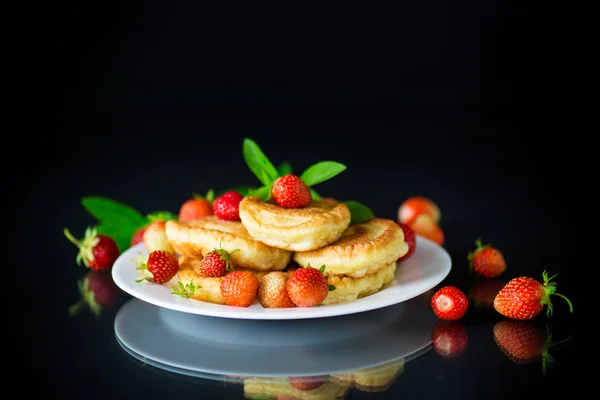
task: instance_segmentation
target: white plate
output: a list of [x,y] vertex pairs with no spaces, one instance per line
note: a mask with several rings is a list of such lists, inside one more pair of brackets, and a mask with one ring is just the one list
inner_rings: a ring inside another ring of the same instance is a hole
[[405,302],[366,313],[361,313],[324,319],[316,325],[313,320],[264,321],[217,318],[179,312],[155,306],[134,298],[125,303],[117,313],[114,323],[114,330],[117,341],[131,356],[156,367],[181,374],[202,377],[206,374],[234,376],[316,376],[377,366],[400,359],[406,362],[423,354],[431,348],[431,333],[438,320],[431,310],[428,296],[422,295]]
[[439,284],[449,274],[451,267],[451,258],[444,248],[421,236],[417,236],[416,251],[408,260],[398,262],[395,280],[384,289],[377,293],[351,302],[310,307],[282,308],[263,308],[258,301],[248,307],[237,307],[215,304],[182,297],[172,294],[171,286],[176,284],[177,277],[165,284],[156,284],[148,282],[135,282],[140,277],[135,262],[141,253],[145,255],[147,251],[142,242],[122,253],[113,266],[112,271],[113,279],[120,288],[131,295],[149,303],[165,308],[188,313],[209,316],[238,319],[279,320],[301,319],[331,317],[368,311],[400,303],[423,293]]

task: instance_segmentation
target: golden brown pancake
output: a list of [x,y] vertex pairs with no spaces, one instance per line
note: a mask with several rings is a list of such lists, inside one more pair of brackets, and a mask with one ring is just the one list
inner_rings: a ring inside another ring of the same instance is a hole
[[378,271],[395,262],[408,251],[408,246],[404,239],[404,232],[394,220],[380,218],[374,218],[364,223],[352,225],[346,229],[338,240],[327,246],[312,251],[298,252],[294,253],[293,260],[300,265],[305,267],[309,265],[318,268],[325,264],[325,275],[343,275],[360,278]]
[[367,392],[380,392],[388,389],[391,385],[404,370],[404,359],[399,359],[394,361],[380,365],[353,371],[331,374],[332,378],[336,379],[340,381],[350,383],[356,389]]
[[307,206],[302,208],[283,208],[271,202],[263,201],[257,196],[249,196],[240,201],[239,210],[241,221],[249,233],[254,239],[273,247],[290,251],[306,251],[318,249],[337,240],[350,223],[350,211],[346,205],[331,199],[325,199],[313,201]]
[[[291,260],[292,253],[288,251],[271,247],[253,239],[241,222],[220,220],[214,215],[187,222],[181,222],[172,220],[166,221],[165,230],[168,238],[176,253],[193,258],[201,258],[214,249],[220,246],[232,253],[230,262],[237,267],[263,271],[270,270],[283,270]],[[233,252],[236,248],[238,251]]]
[[385,286],[394,280],[397,263],[393,262],[378,271],[360,278],[354,278],[349,276],[331,275],[328,276],[328,283],[336,287],[335,290],[329,291],[328,295],[321,304],[333,304],[353,301],[359,298],[365,297],[380,291]]
[[[198,272],[201,264],[201,259],[195,259],[184,256],[179,256],[179,270],[177,275],[177,279],[184,284],[192,283],[198,287],[190,298],[196,300],[225,305],[226,304],[221,294],[220,285],[223,277],[207,277],[202,275]],[[256,275],[259,280],[269,271],[259,271],[250,269],[238,268],[234,268],[234,270],[246,270],[251,272]]]

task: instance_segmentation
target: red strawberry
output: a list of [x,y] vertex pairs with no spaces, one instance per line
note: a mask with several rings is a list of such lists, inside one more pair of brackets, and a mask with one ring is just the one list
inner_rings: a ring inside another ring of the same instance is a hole
[[530,363],[538,359],[544,351],[546,340],[544,331],[531,321],[522,321],[509,319],[507,320],[502,320],[496,323],[493,328],[493,334],[494,340],[501,350],[513,361],[520,364]]
[[160,250],[165,251],[170,253],[174,253],[174,250],[166,234],[166,221],[162,220],[156,220],[151,223],[147,227],[143,235],[143,241],[148,252],[150,253],[156,250]]
[[253,304],[257,297],[257,293],[259,288],[259,280],[254,274],[248,271],[233,271],[223,277],[220,286],[221,294],[226,304],[230,306],[247,307]]
[[435,223],[439,224],[441,218],[441,214],[439,206],[429,198],[422,196],[413,196],[408,198],[402,203],[398,209],[398,221],[409,225],[420,215],[425,214],[430,215]]
[[307,206],[312,201],[312,196],[309,188],[300,177],[292,174],[288,174],[280,177],[275,180],[272,190],[273,200],[280,206],[286,208],[299,208]]
[[416,236],[414,232],[410,226],[406,224],[401,222],[397,222],[403,231],[404,235],[404,240],[408,246],[408,251],[404,256],[400,257],[398,261],[405,260],[409,258],[416,250]]
[[330,288],[328,284],[327,277],[323,274],[324,266],[319,269],[309,267],[300,268],[293,272],[287,282],[286,287],[287,292],[293,303],[300,307],[311,307],[320,304],[327,296]]
[[240,221],[239,212],[239,204],[243,198],[243,197],[239,192],[235,191],[228,191],[215,199],[213,203],[213,212],[219,219],[231,221]]
[[527,320],[536,317],[542,310],[545,305],[547,305],[547,316],[550,317],[553,311],[550,295],[556,295],[566,300],[569,306],[570,312],[573,312],[573,306],[569,299],[563,295],[556,292],[556,282],[551,281],[556,275],[549,277],[546,271],[543,271],[543,284],[532,278],[525,276],[514,278],[507,283],[498,293],[494,300],[494,307],[496,311],[505,316],[513,319],[522,320]]
[[132,247],[137,244],[143,242],[143,237],[144,233],[146,230],[147,226],[144,226],[136,230],[132,236],[130,243],[130,247]]
[[137,280],[137,282],[146,281],[152,282],[160,284],[170,281],[177,273],[179,268],[179,264],[178,260],[174,254],[163,250],[157,250],[150,252],[146,260],[142,256],[138,262],[137,268],[145,274],[143,278]]
[[211,200],[208,196],[206,197],[197,194],[193,194],[192,198],[185,201],[181,206],[179,212],[178,218],[180,222],[185,222],[205,217],[213,214],[213,208]]
[[462,318],[465,314],[468,308],[468,299],[464,292],[453,286],[445,286],[435,292],[431,299],[431,306],[436,316],[441,319],[446,320],[456,320]]
[[217,277],[224,276],[232,268],[231,261],[231,255],[239,250],[237,249],[229,252],[221,247],[214,249],[205,255],[202,260],[199,270],[200,274],[209,277]]
[[493,308],[493,303],[495,298],[498,293],[506,283],[505,281],[499,278],[492,278],[490,279],[476,279],[470,288],[468,296],[470,302],[477,308],[483,307],[488,308]]
[[441,246],[445,243],[445,235],[443,230],[440,226],[434,219],[431,215],[427,214],[420,214],[411,222],[408,224],[415,233],[424,237],[431,240]]
[[266,308],[291,308],[296,307],[288,295],[286,286],[288,278],[287,273],[280,271],[272,271],[265,275],[260,280],[260,285],[258,293],[258,299],[262,306]]
[[73,236],[66,227],[63,232],[67,238],[79,248],[79,252],[76,258],[78,266],[83,262],[85,266],[93,270],[98,271],[107,270],[111,269],[114,263],[120,254],[120,251],[116,242],[112,237],[97,233],[96,228],[91,228],[87,227],[84,238],[80,241],[73,237]]
[[468,341],[468,337],[467,330],[463,323],[459,321],[438,321],[434,327],[432,334],[432,344],[435,351],[440,355],[446,358],[452,358],[461,355],[466,349]]
[[291,376],[293,377],[289,377],[290,382],[292,386],[299,390],[304,391],[308,391],[313,390],[321,386],[327,382],[329,378],[328,376],[317,376],[295,377]]
[[490,244],[482,245],[481,239],[475,240],[476,249],[468,253],[468,259],[472,271],[481,276],[488,278],[493,278],[502,274],[506,269],[507,265],[502,253]]
[[120,295],[120,290],[113,280],[109,272],[105,271],[96,271],[92,270],[87,273],[82,280],[78,281],[78,286],[81,297],[80,301],[69,307],[69,314],[74,315],[78,313],[82,307],[88,307],[96,317],[99,317],[103,308],[111,306],[116,303]]

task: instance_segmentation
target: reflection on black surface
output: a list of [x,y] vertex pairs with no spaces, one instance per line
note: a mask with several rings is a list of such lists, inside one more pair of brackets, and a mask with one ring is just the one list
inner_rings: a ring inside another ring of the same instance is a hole
[[468,335],[466,327],[461,320],[449,321],[440,320],[436,324],[432,333],[432,342],[434,350],[441,356],[447,358],[452,358],[457,357],[464,353],[467,347],[468,341]]
[[77,282],[77,284],[80,296],[80,300],[69,307],[68,311],[71,316],[75,316],[85,309],[91,312],[96,318],[100,317],[103,310],[116,304],[119,299],[121,292],[120,288],[116,285],[111,275],[110,271],[98,271],[90,270],[84,277]]
[[497,294],[507,282],[507,280],[499,277],[497,278],[478,278],[474,280],[469,289],[468,295],[469,301],[475,309],[484,308],[493,308],[493,301]]

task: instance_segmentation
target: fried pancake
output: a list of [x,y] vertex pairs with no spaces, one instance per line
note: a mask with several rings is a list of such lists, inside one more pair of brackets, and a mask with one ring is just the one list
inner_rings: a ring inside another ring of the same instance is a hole
[[394,361],[380,365],[353,371],[331,374],[332,378],[343,382],[347,382],[353,385],[356,389],[367,392],[380,392],[388,389],[391,385],[404,370],[404,359],[399,359]]
[[220,220],[215,216],[208,216],[203,218],[186,222],[181,222],[170,220],[166,222],[165,229],[168,238],[176,253],[193,258],[201,258],[214,249],[220,246],[230,252],[238,248],[231,256],[231,263],[237,267],[263,271],[268,270],[283,270],[291,260],[292,253],[288,251],[271,247],[253,239],[241,222]]
[[394,220],[381,218],[374,218],[364,223],[352,225],[347,228],[339,239],[330,245],[311,251],[293,253],[293,261],[304,267],[310,265],[317,268],[325,264],[325,275],[345,275],[356,278],[360,278],[378,271],[396,261],[408,251],[408,246],[404,239],[404,232]]
[[263,201],[257,196],[249,196],[240,201],[239,210],[241,221],[249,233],[254,239],[273,247],[290,251],[306,251],[318,249],[337,240],[350,223],[350,211],[346,205],[331,199],[325,199],[313,201],[307,206],[302,208],[283,208],[271,202]]
[[300,390],[296,388],[290,383],[290,379],[285,377],[252,377],[244,380],[244,397],[248,399],[263,399],[269,396],[276,397],[289,397],[300,400],[331,400],[344,398],[351,387],[348,383],[341,381],[332,382],[328,381],[316,388],[311,390]]
[[[225,305],[226,304],[221,294],[220,285],[223,277],[207,277],[202,275],[198,272],[201,264],[201,259],[196,259],[185,256],[179,256],[179,270],[177,276],[178,280],[185,284],[192,283],[198,287],[190,298],[197,300],[202,301]],[[234,270],[246,270],[252,272],[259,280],[269,271],[259,271],[250,269],[238,268],[234,268]]]
[[375,293],[381,290],[387,284],[394,280],[397,263],[393,262],[376,272],[365,276],[361,278],[355,278],[347,276],[333,275],[328,276],[328,283],[336,287],[336,289],[329,292],[322,304],[332,304],[352,301]]

